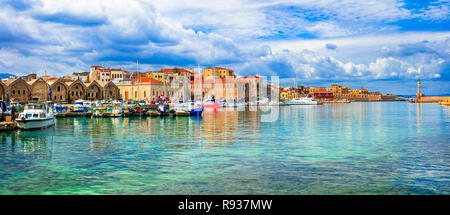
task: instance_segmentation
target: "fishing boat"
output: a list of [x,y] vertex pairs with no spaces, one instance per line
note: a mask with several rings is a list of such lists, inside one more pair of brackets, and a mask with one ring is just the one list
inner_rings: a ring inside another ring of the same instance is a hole
[[92,116],[95,117],[102,117],[103,115],[106,111],[106,107],[100,105],[98,106],[93,108],[93,112]]
[[110,117],[122,117],[123,115],[123,110],[122,103],[117,101],[112,101],[108,107],[107,106],[107,111],[106,111]]
[[310,97],[300,97],[302,98],[297,98],[290,100],[285,101],[285,104],[292,105],[315,105],[322,104],[315,100],[314,100]]
[[190,108],[191,108],[190,111],[190,115],[193,116],[201,116],[204,109],[200,104],[193,102],[192,101]]
[[169,109],[167,105],[162,103],[163,104],[159,104],[157,107],[158,115],[161,116],[168,116],[169,114]]
[[83,100],[76,100],[73,106],[71,111],[74,112],[87,112],[87,107],[85,105],[85,101]]
[[61,104],[57,103],[56,102],[53,106],[54,112],[59,113],[66,113],[68,111],[68,107],[66,106],[62,106]]
[[54,125],[55,123],[55,116],[51,107],[50,107],[46,104],[35,103],[32,103],[25,105],[24,111],[20,113],[18,119],[16,120],[20,129],[37,129],[49,127]]

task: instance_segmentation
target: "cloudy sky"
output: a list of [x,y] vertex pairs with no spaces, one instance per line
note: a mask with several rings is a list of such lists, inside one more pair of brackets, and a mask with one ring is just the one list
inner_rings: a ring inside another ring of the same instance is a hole
[[191,68],[210,66],[224,66],[234,69],[238,75],[254,74],[268,76],[277,75],[285,86],[297,84],[320,86],[328,86],[332,83],[340,83],[354,88],[363,87],[388,93],[401,94],[415,94],[417,78],[423,79],[425,94],[450,94],[450,0],[427,1],[395,0],[346,0],[308,0],[294,1],[272,0],[197,0],[193,1],[181,0],[79,0],[75,1],[57,0],[0,0],[0,73],[10,73],[18,75],[33,73],[43,75],[45,69],[51,76],[69,75],[73,72],[89,71],[89,65],[102,65],[136,71],[136,58],[139,58],[139,70],[147,71],[172,66]]

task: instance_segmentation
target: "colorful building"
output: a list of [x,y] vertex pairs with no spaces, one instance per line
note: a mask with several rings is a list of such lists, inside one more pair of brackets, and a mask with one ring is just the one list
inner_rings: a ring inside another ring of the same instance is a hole
[[203,79],[206,79],[212,76],[213,76],[224,79],[223,78],[231,77],[235,78],[236,77],[234,72],[233,70],[221,67],[208,67],[203,70]]
[[131,100],[135,101],[146,100],[152,100],[160,96],[170,96],[171,90],[166,86],[165,86],[163,82],[152,78],[144,77],[139,77],[141,78],[135,79],[128,83],[120,83],[116,84],[119,89],[121,97],[125,100]]

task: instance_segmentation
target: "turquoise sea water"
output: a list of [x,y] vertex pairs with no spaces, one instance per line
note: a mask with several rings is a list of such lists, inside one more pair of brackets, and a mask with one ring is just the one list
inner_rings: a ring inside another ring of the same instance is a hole
[[404,102],[382,102],[356,103],[346,104],[326,104],[318,106],[284,106],[279,108],[279,118],[273,122],[260,122],[266,112],[229,110],[205,112],[203,117],[153,118],[70,118],[58,119],[55,127],[43,130],[7,132],[0,133],[0,194],[450,194],[450,108],[432,104],[411,104]]

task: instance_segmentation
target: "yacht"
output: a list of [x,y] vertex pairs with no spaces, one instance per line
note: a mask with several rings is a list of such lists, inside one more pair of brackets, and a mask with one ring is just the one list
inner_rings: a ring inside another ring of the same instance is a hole
[[297,98],[290,100],[285,101],[285,104],[292,105],[316,105],[321,104],[318,101],[314,100],[310,97],[300,97],[302,98]]
[[24,111],[20,113],[16,121],[17,121],[18,125],[21,129],[36,129],[49,127],[54,125],[55,123],[55,116],[52,109],[47,104],[43,104],[35,103],[33,104],[27,104],[24,109]]

